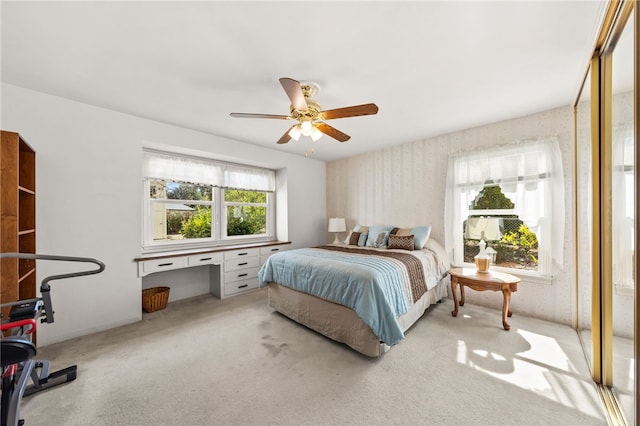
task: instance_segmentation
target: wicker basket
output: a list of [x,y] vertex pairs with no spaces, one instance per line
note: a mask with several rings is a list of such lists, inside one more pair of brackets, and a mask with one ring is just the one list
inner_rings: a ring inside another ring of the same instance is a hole
[[142,289],[142,306],[145,312],[149,313],[166,308],[168,301],[170,291],[170,287],[153,287],[155,288]]

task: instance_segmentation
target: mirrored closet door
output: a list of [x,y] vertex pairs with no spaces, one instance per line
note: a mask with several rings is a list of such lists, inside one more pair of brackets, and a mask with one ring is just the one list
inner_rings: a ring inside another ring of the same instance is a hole
[[637,342],[637,323],[635,309],[635,285],[639,263],[635,255],[637,240],[637,203],[636,142],[638,133],[638,56],[640,32],[634,29],[640,21],[636,15],[638,2],[629,1],[613,2],[609,4],[583,84],[575,104],[575,170],[576,196],[575,200],[576,240],[577,328],[594,378],[613,423],[636,424],[636,406],[638,384],[635,357]]
[[635,376],[634,369],[634,295],[635,209],[634,118],[634,10],[627,17],[621,16],[615,41],[604,54],[611,57],[610,80],[607,75],[606,83],[611,85],[611,117],[610,126],[611,160],[611,248],[612,264],[611,299],[612,307],[611,312],[612,328],[610,332],[611,346],[611,387],[628,424],[635,424],[634,401]]
[[593,226],[594,205],[592,196],[593,191],[592,154],[591,104],[592,100],[591,91],[591,66],[590,66],[575,109],[576,131],[576,205],[576,246],[578,265],[576,270],[578,293],[578,308],[577,327],[592,373],[594,369],[593,344],[592,338],[593,310],[593,277],[592,260],[594,255]]

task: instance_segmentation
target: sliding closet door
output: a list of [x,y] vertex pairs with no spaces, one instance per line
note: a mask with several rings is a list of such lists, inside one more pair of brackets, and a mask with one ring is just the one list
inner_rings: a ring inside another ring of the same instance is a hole
[[639,157],[636,146],[640,113],[638,96],[640,33],[637,2],[621,0],[609,3],[582,89],[575,103],[576,227],[577,326],[593,375],[613,424],[637,424],[636,410],[638,390],[636,360],[638,348],[636,299],[635,284],[640,263],[635,255],[637,240],[637,183],[636,162]]
[[[597,82],[598,59],[595,59],[589,70],[580,93],[579,99],[575,107],[576,157],[575,179],[577,199],[576,217],[577,259],[577,300],[578,312],[577,325],[581,340],[593,375],[599,368],[594,366],[594,340],[592,336],[593,331],[599,336],[599,327],[593,328],[593,324],[599,325],[599,321],[594,321],[593,315],[594,309],[594,295],[593,286],[594,268],[599,262],[593,262],[594,250],[594,232],[593,221],[594,211],[593,192],[594,178],[593,173],[592,134],[598,134],[592,130],[592,124],[599,121],[592,121],[592,113],[597,113],[597,108],[592,111],[592,102],[597,102],[598,86],[592,91],[592,82]],[[593,77],[590,69],[595,69],[596,73]]]
[[611,196],[609,205],[611,217],[611,280],[607,289],[607,302],[611,303],[610,317],[612,326],[604,336],[606,344],[611,346],[610,359],[606,360],[608,369],[608,380],[628,424],[635,424],[634,401],[635,382],[634,361],[634,298],[635,206],[634,98],[634,11],[624,10],[614,34],[614,42],[605,53],[610,64],[609,75],[606,76],[606,83],[611,85],[610,122],[607,128],[608,138],[607,142],[610,146],[610,168]]

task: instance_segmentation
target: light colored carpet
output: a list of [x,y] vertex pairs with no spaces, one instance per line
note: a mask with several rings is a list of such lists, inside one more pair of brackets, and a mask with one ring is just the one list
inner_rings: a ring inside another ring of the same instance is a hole
[[78,380],[23,399],[22,414],[27,426],[46,425],[346,425],[601,425],[607,424],[575,331],[569,327],[513,314],[509,333],[501,328],[500,311],[466,304],[455,319],[450,314],[453,303],[450,299],[433,307],[408,331],[405,339],[378,360],[364,357],[345,346],[329,340],[269,309],[264,289],[249,294],[223,300],[207,296],[172,303],[164,310],[145,315],[142,322],[38,349],[38,358],[51,360],[54,370],[78,363]]

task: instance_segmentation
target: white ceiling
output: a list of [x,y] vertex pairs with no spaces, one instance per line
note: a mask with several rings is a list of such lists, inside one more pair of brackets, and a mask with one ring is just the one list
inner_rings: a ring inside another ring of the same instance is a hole
[[[55,2],[1,1],[1,77],[4,82],[98,106],[301,155],[315,146],[315,158],[326,161],[571,104],[576,96],[605,6],[603,1],[396,2],[228,1]],[[289,101],[278,80],[281,76],[318,83],[321,89],[315,99],[326,109],[375,102],[380,109],[377,115],[330,120],[331,125],[353,137],[342,144],[326,136],[316,143],[305,137],[280,147],[275,143],[292,123],[280,120],[230,118],[229,112],[289,114]]]

